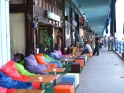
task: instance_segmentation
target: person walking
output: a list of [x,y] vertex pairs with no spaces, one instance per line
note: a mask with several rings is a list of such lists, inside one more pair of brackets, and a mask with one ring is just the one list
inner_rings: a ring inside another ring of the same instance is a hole
[[103,37],[101,35],[100,40],[100,48],[102,48],[103,42]]
[[107,45],[107,40],[108,42],[106,35],[104,37],[104,46],[106,49]]
[[93,54],[94,56],[96,53],[97,51],[97,56],[99,56],[99,38],[97,34],[95,34],[95,48]]

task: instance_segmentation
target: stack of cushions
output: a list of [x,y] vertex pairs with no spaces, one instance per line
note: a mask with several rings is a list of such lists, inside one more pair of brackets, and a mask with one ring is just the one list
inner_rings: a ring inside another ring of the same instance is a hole
[[[24,67],[22,64],[16,63],[16,68],[17,68],[19,73],[23,75],[29,76],[33,76],[36,75],[36,74],[28,72]],[[23,59],[23,61],[24,61],[24,60]]]
[[[14,80],[22,81],[23,82],[27,81],[30,77],[23,75],[19,74],[19,73],[15,65],[15,62],[12,60],[11,60],[1,68],[2,73],[3,72],[8,76],[9,76]],[[32,84],[34,88],[34,89],[38,89],[40,87],[40,83],[34,82]]]
[[29,72],[37,74],[48,74],[48,72],[43,72],[44,70],[48,68],[49,67],[44,64],[38,64],[33,54],[31,54],[25,58],[25,62],[24,63],[25,67]]
[[[33,89],[32,84],[27,82],[17,81],[19,80],[14,80],[9,76],[4,73],[5,72],[0,71],[0,86],[5,88],[12,89],[10,88],[21,89]],[[8,68],[7,70],[9,70]],[[10,71],[10,73],[11,73],[11,72]],[[16,76],[16,73],[15,74]],[[1,92],[0,91],[0,93],[1,93]]]
[[60,68],[63,66],[61,62],[51,59],[47,54],[44,54],[44,60],[49,63],[52,64],[57,64],[59,69]]
[[13,88],[14,89],[9,89],[2,87],[0,87],[0,93],[14,93],[15,89]]
[[36,55],[35,54],[35,58],[37,62],[37,63],[42,64],[43,64],[50,67],[51,68],[57,68],[58,67],[57,64],[50,64],[44,61],[43,54],[41,53]]

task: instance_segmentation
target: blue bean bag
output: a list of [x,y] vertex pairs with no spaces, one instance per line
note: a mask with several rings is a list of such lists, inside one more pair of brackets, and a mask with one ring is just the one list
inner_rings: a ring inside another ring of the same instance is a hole
[[24,82],[19,81],[15,80],[14,80],[3,72],[1,70],[0,72],[0,86],[3,87],[10,89],[12,88],[19,89],[33,89],[32,83]]
[[57,55],[58,56],[60,57],[58,58],[64,58],[65,56],[64,55],[60,55],[57,50],[53,50],[55,51],[53,53]]
[[45,63],[46,62],[50,64],[57,64],[59,69],[60,68],[63,66],[61,62],[57,61],[53,61],[55,60],[51,61],[48,59],[46,59],[48,58],[44,56]]

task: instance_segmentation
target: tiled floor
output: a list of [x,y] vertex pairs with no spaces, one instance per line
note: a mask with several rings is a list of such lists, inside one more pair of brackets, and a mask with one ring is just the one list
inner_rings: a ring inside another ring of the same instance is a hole
[[108,51],[107,48],[103,48],[101,49],[100,50],[100,55],[98,56],[94,56],[88,60],[84,68],[83,69],[82,73],[80,75],[80,85],[79,85],[77,90],[76,93],[124,93],[124,62],[112,51]]

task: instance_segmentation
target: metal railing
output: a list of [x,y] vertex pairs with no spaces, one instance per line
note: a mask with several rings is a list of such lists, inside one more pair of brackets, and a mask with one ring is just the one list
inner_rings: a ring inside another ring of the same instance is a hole
[[119,41],[115,42],[114,46],[114,50],[119,53],[119,54],[124,53],[124,41]]

